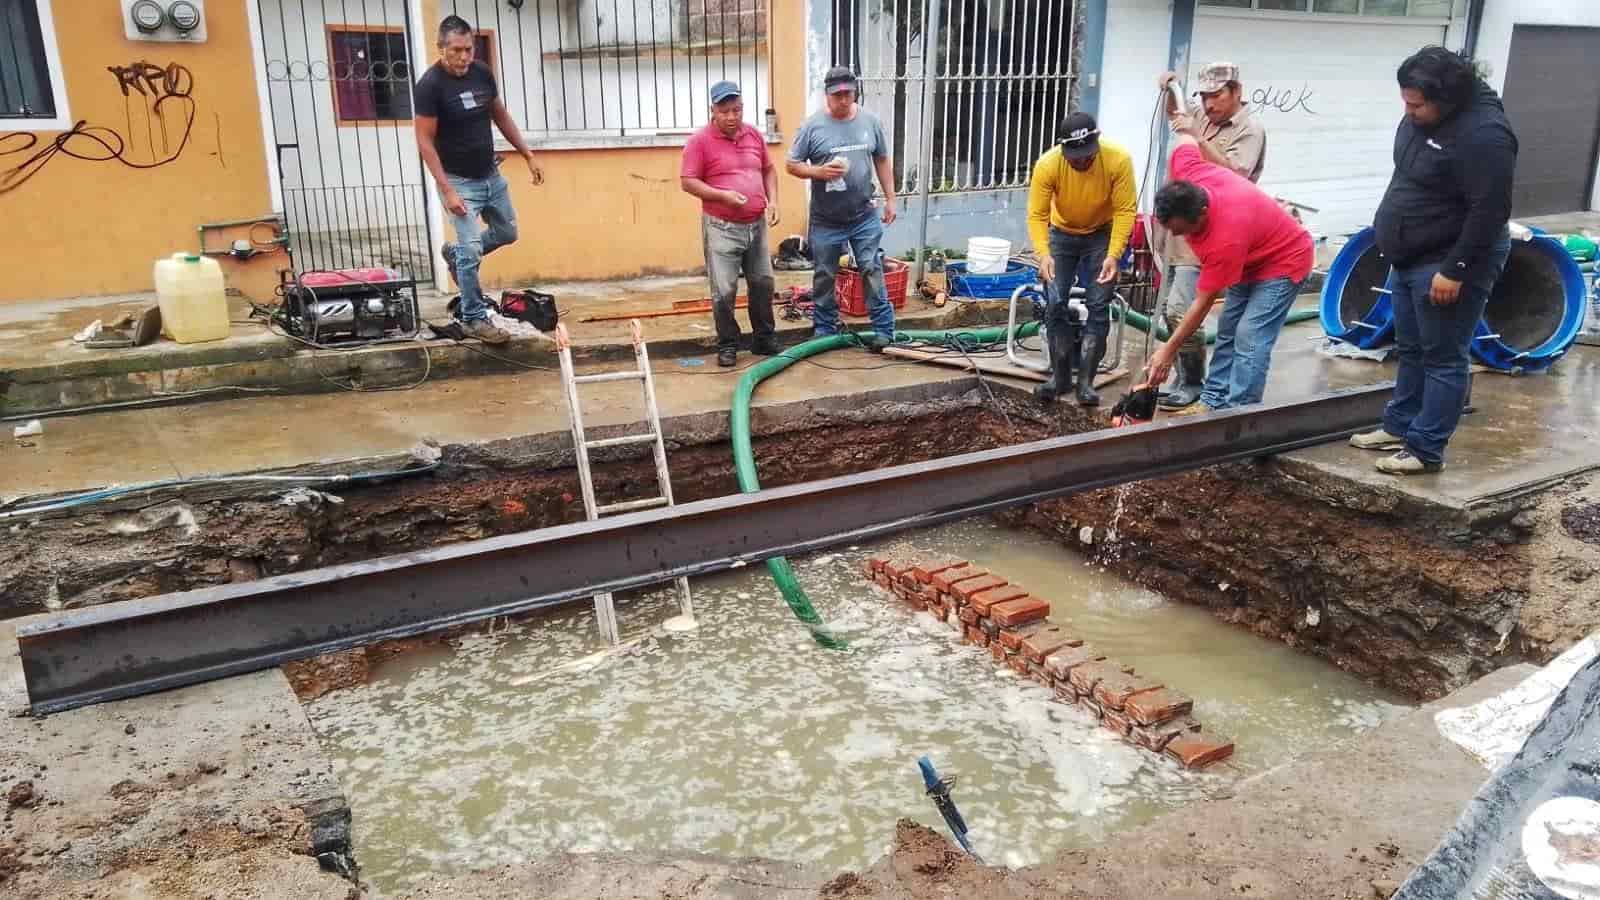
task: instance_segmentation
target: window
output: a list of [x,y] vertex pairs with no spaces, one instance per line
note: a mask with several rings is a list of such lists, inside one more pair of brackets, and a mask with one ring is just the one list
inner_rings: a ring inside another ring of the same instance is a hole
[[1312,12],[1325,14],[1358,15],[1373,17],[1400,17],[1445,19],[1464,15],[1456,0],[1197,0],[1201,7],[1278,12]]
[[54,29],[49,0],[0,0],[0,121],[17,120],[17,126],[33,128],[65,128],[67,116],[65,97],[61,88],[60,65],[54,39]]
[[[411,71],[405,33],[400,29],[351,28],[335,26],[329,30],[330,56],[330,78],[333,83],[336,119],[341,123],[384,122],[412,119],[411,84],[423,73]],[[493,71],[495,67],[490,34],[480,33],[475,36],[475,57]]]

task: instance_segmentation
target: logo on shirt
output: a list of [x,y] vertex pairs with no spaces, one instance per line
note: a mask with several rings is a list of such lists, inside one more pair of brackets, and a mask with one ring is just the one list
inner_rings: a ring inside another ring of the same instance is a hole
[[478,102],[473,92],[469,91],[463,91],[458,95],[464,109],[470,110],[478,107]]

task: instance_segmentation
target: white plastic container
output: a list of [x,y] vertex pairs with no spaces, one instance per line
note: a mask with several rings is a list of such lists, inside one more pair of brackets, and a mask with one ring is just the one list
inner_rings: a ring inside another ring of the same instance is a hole
[[230,335],[230,320],[223,273],[216,260],[195,254],[177,253],[170,258],[157,260],[154,269],[154,279],[162,321],[162,331],[164,335],[180,343],[194,343],[224,339]]
[[972,274],[1000,274],[1006,271],[1011,254],[1011,243],[1007,240],[989,237],[974,237],[969,239],[967,247],[967,273]]

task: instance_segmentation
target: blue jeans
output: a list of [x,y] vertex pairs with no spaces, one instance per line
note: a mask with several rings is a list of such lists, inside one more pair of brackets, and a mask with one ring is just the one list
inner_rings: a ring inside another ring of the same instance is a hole
[[1052,228],[1049,232],[1049,249],[1055,265],[1055,290],[1046,294],[1051,297],[1046,309],[1045,328],[1067,323],[1068,303],[1074,284],[1084,289],[1088,318],[1083,334],[1105,337],[1109,334],[1109,302],[1112,285],[1097,283],[1100,268],[1109,248],[1110,230],[1109,226],[1087,235],[1074,235]]
[[1219,410],[1259,403],[1263,396],[1273,349],[1302,283],[1285,277],[1239,284],[1228,289],[1219,322],[1211,366],[1200,400],[1209,408]]
[[816,222],[811,222],[809,239],[814,265],[812,298],[814,330],[817,336],[838,334],[840,324],[835,285],[840,256],[847,245],[862,277],[869,316],[874,332],[891,340],[895,330],[894,310],[888,299],[879,249],[884,230],[878,215],[874,210],[849,226],[834,226]]
[[[468,209],[465,217],[448,214],[457,240],[443,247],[444,258],[452,262],[461,297],[458,316],[464,322],[486,319],[488,315],[479,280],[479,272],[482,258],[500,247],[515,242],[518,237],[516,215],[505,179],[497,171],[484,179],[469,179],[447,174],[450,184]],[[487,229],[480,229],[480,215]]]
[[1446,445],[1458,425],[1469,387],[1470,369],[1469,349],[1473,334],[1510,251],[1509,237],[1504,237],[1491,248],[1488,264],[1462,285],[1457,302],[1446,306],[1434,306],[1429,299],[1430,285],[1439,268],[1437,263],[1393,269],[1386,286],[1391,291],[1399,365],[1394,396],[1385,409],[1383,428],[1389,434],[1403,439],[1410,454],[1427,463],[1442,462]]

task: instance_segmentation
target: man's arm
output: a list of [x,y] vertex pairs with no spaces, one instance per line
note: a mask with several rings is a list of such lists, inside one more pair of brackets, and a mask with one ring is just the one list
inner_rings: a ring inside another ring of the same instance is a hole
[[897,217],[895,191],[892,160],[888,155],[874,157],[874,166],[879,183],[885,199],[885,203],[882,217],[884,224],[892,224]]
[[1152,356],[1148,364],[1145,385],[1154,386],[1163,383],[1168,376],[1181,346],[1188,338],[1200,330],[1212,307],[1223,292],[1215,290],[1202,290],[1197,292],[1197,297],[1173,333]]
[[744,195],[734,191],[718,189],[708,184],[700,178],[691,176],[680,176],[680,186],[683,191],[702,200],[724,204],[736,207],[744,205],[748,198]]
[[443,205],[452,215],[461,216],[467,215],[465,205],[449,182],[437,150],[436,141],[438,125],[438,117],[414,114],[414,126],[419,154],[429,172],[435,180]]
[[763,180],[767,201],[767,217],[769,226],[777,226],[781,219],[781,213],[779,207],[779,182],[776,168],[768,154],[763,171]]
[[[1034,166],[1030,180],[1027,211],[1027,228],[1033,248],[1041,263],[1041,273],[1046,281],[1051,280],[1053,266],[1049,249],[1049,230],[1052,204],[1056,187],[1056,164],[1047,164],[1048,156],[1041,156]],[[1048,273],[1044,271],[1045,266],[1051,269]]]
[[535,185],[541,184],[543,179],[542,171],[535,161],[533,151],[527,145],[519,128],[502,101],[497,96],[492,105],[492,117],[497,127],[514,149],[528,164],[531,177]]
[[1497,128],[1488,138],[1460,147],[1461,176],[1469,207],[1460,235],[1440,269],[1440,274],[1459,283],[1487,253],[1490,247],[1500,236],[1510,215],[1512,182],[1517,153],[1514,138]]

